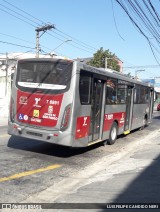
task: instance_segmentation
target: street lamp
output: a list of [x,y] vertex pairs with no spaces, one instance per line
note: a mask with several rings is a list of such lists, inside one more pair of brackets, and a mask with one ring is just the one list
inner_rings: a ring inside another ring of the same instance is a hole
[[48,54],[52,56],[54,55],[54,51],[65,43],[70,42],[68,41],[73,41],[69,39],[68,39],[64,41],[52,50],[53,51]]
[[135,79],[138,79],[138,73],[146,70],[136,70],[135,73]]

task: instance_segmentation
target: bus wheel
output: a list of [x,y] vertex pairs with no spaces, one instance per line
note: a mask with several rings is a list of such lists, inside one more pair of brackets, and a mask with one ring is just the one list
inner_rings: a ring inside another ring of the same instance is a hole
[[114,144],[117,138],[117,123],[115,122],[113,122],[113,124],[110,130],[109,138],[107,143],[110,145]]
[[148,121],[147,116],[144,116],[143,122],[143,126],[139,128],[141,129],[139,130],[142,130],[146,127],[148,126]]
[[148,126],[148,121],[147,116],[145,116],[143,122],[143,124],[144,128]]

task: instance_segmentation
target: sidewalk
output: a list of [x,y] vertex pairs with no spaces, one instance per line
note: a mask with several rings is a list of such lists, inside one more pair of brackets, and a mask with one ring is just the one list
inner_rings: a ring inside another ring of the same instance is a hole
[[6,117],[1,117],[0,115],[0,127],[5,126],[9,125],[8,124],[8,116]]
[[8,103],[3,103],[5,104],[1,104],[0,107],[0,127],[5,126],[9,125],[8,124],[8,118],[9,110]]
[[[72,203],[67,205],[66,208],[70,205],[71,208],[65,211],[70,211],[76,207],[78,207],[76,211],[83,211],[84,207],[88,209],[95,209],[100,206],[111,203],[116,204],[142,204],[143,206],[146,204],[153,204],[156,208],[156,203],[160,203],[160,170],[159,166],[160,162],[160,129],[150,133],[147,137],[142,139],[128,143],[126,146],[111,155],[108,155],[81,171],[69,177],[60,176],[60,182],[43,191],[28,198],[23,201],[25,203]],[[65,206],[63,204],[59,204],[59,211],[64,211]],[[104,210],[100,207],[98,211],[106,211]],[[132,211],[137,211],[137,209],[132,209]],[[83,204],[77,204],[82,202]],[[49,209],[44,211],[50,211]],[[145,207],[150,207],[146,205]]]

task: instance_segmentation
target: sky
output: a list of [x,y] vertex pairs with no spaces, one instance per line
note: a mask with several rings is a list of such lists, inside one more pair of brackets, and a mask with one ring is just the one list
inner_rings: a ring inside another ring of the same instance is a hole
[[[123,61],[124,73],[131,73],[134,77],[136,70],[145,70],[143,71],[139,71],[138,76],[144,79],[152,78],[160,76],[159,68],[147,68],[147,66],[153,65],[158,65],[153,55],[149,45],[145,38],[141,35],[115,0],[33,0],[0,0],[0,54],[15,52],[35,52],[36,40],[36,28],[44,26],[46,24],[53,24],[56,29],[49,30],[45,33],[40,32],[40,45],[43,53],[56,52],[56,54],[62,55],[73,59],[80,58],[92,57],[95,52],[101,47],[105,50],[109,49],[110,52],[115,53],[117,57]],[[158,9],[160,6],[160,2],[156,0]],[[135,66],[146,66],[145,68],[136,68]],[[160,81],[157,77],[157,82]],[[128,67],[133,67],[135,68],[126,68]]]

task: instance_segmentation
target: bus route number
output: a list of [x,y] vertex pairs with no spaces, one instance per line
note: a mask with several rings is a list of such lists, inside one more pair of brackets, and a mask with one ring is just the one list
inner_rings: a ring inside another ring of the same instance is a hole
[[105,117],[106,120],[112,120],[113,118],[113,114],[106,114]]

